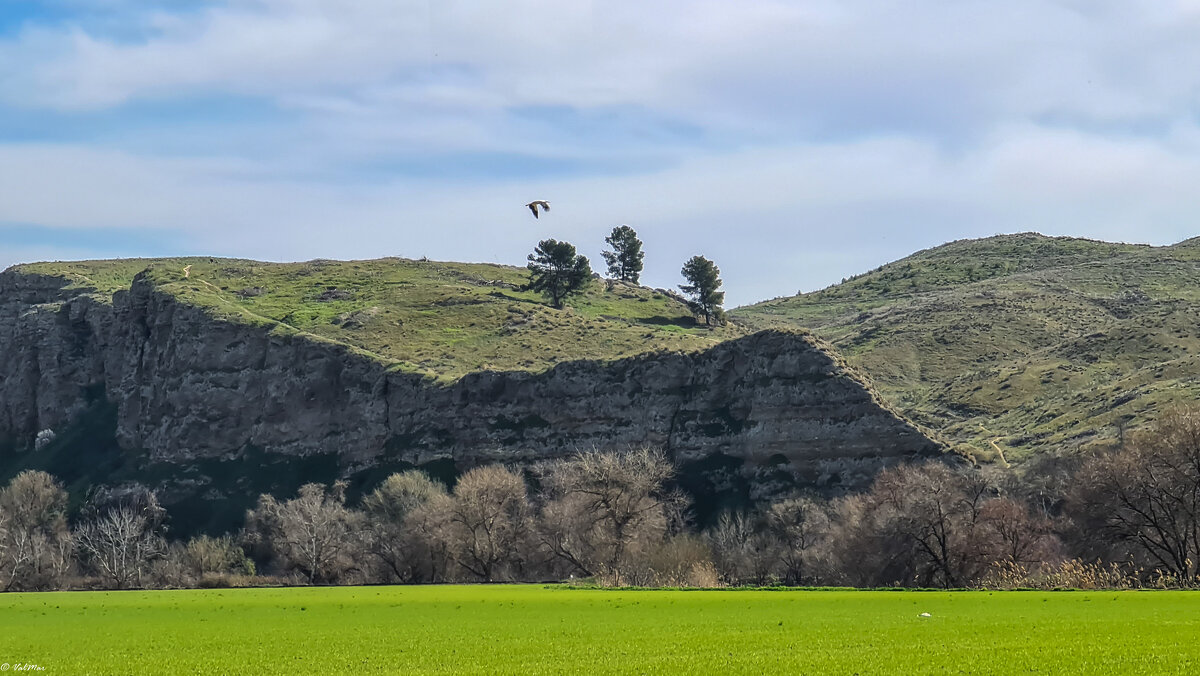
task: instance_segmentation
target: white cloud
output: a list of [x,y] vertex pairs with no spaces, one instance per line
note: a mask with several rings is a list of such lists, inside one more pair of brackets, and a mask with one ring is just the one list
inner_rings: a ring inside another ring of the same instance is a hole
[[[1052,132],[1012,128],[990,140],[983,151],[968,156],[945,154],[931,145],[900,138],[755,150],[692,160],[674,168],[647,175],[490,183],[477,186],[401,181],[344,186],[276,179],[272,167],[230,162],[149,159],[63,147],[0,147],[0,221],[72,226],[161,228],[185,234],[202,252],[277,260],[395,255],[521,263],[536,240],[551,236],[576,242],[598,267],[603,237],[614,224],[631,223],[647,242],[649,283],[674,285],[680,263],[695,252],[710,256],[723,268],[732,304],[819,287],[944,240],[1018,230],[1096,236],[1164,244],[1188,237],[1200,200],[1188,187],[1200,184],[1200,160],[1145,139],[1104,140],[1068,131]],[[554,209],[545,219],[533,220],[521,205],[530,198],[550,198]]]
[[625,0],[568,3],[534,0],[489,5],[453,0],[434,3],[414,0],[232,0],[201,11],[174,16],[159,10],[129,16],[146,27],[144,39],[124,41],[77,27],[31,28],[1,46],[0,97],[11,105],[96,110],[135,100],[222,93],[258,97],[310,114],[314,125],[332,128],[351,120],[383,147],[404,151],[415,133],[397,135],[396,128],[430,129],[428,144],[487,143],[517,147],[537,137],[497,134],[498,116],[511,107],[545,105],[577,107],[636,106],[751,143],[784,143],[807,139],[901,133],[921,134],[957,144],[987,134],[994,125],[1047,117],[1081,123],[1191,120],[1200,95],[1200,43],[1194,39],[1200,18],[1187,1],[1138,8],[1122,3],[1045,2],[1036,0],[891,3],[880,0],[787,2],[779,0],[641,3]]
[[[944,240],[1021,230],[1167,243],[1190,236],[1200,210],[1193,186],[1200,184],[1200,10],[1189,0],[1143,6],[1111,1],[815,1],[669,2],[524,0],[483,6],[462,0],[232,0],[184,15],[126,8],[141,37],[119,39],[83,26],[31,27],[0,45],[0,107],[67,110],[83,116],[133,102],[228,94],[261,98],[288,116],[270,134],[241,150],[197,135],[189,157],[120,141],[0,145],[0,220],[60,227],[141,227],[186,233],[208,252],[275,259],[404,255],[520,263],[537,238],[553,236],[577,241],[598,265],[601,238],[612,225],[629,222],[647,239],[649,282],[673,284],[683,258],[705,252],[722,266],[733,303],[814,288]],[[513,154],[622,169],[623,174],[531,179],[516,167],[460,176],[420,178],[420,161],[468,153]],[[637,117],[611,136],[538,115],[538,105],[586,114],[615,110]],[[538,196],[555,203],[550,217],[535,222],[519,205]],[[415,171],[387,171],[388,161],[417,163]],[[677,137],[654,132],[673,125],[690,131]]]
[[[371,0],[337,3],[320,0],[236,0],[178,20],[156,12],[154,36],[131,44],[75,30],[29,31],[5,50],[16,58],[26,49],[40,58],[24,63],[36,102],[65,106],[104,106],[135,98],[199,89],[286,97],[394,83],[413,95],[475,108],[539,103],[585,106],[637,103],[687,113],[692,106],[713,106],[712,114],[749,122],[773,118],[763,105],[782,105],[787,116],[821,115],[795,106],[819,103],[822,94],[848,105],[880,95],[909,95],[897,105],[933,108],[956,101],[921,100],[941,94],[999,111],[1025,113],[1064,107],[1117,116],[1164,112],[1164,105],[1194,94],[1195,71],[1200,49],[1193,37],[1200,18],[1183,6],[1148,8],[1117,3],[1080,5],[1046,2],[830,2],[664,2],[651,7],[628,0],[567,3],[537,0],[488,5],[461,1]],[[425,76],[446,64],[476,68],[482,77],[470,90],[447,88]]]

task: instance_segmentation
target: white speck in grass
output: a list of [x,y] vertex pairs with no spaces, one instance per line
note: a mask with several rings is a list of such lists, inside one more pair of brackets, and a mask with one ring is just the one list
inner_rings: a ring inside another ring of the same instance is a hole
[[924,618],[928,618],[931,617],[931,614],[927,612],[924,612],[919,615],[919,616]]

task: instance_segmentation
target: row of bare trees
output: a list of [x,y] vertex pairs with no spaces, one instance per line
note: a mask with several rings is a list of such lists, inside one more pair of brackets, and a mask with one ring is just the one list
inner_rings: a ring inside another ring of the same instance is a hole
[[1026,503],[1006,496],[979,471],[956,469],[940,463],[901,466],[882,471],[867,492],[828,501],[801,498],[777,502],[760,515],[724,515],[710,535],[721,576],[730,582],[760,584],[774,583],[867,586],[963,587],[980,583],[998,562],[1038,567],[1062,561],[1064,550],[1050,518],[1034,512]]
[[[661,456],[646,448],[626,453],[587,453],[536,467],[530,476],[499,465],[475,468],[462,475],[451,491],[417,470],[392,475],[362,500],[359,510],[346,507],[344,486],[305,485],[295,498],[282,502],[265,495],[248,514],[243,539],[255,559],[277,574],[298,574],[311,583],[362,581],[411,583],[450,580],[490,581],[623,576],[649,584],[662,578],[653,569],[667,542],[683,533],[683,499],[667,488],[673,469]],[[530,480],[540,488],[534,495],[528,490]]]
[[25,471],[0,490],[0,590],[30,590],[99,586],[115,588],[277,583],[316,584],[593,579],[604,585],[663,585],[1032,586],[1197,585],[1200,567],[1200,410],[1178,410],[1164,417],[1156,427],[1113,451],[1040,463],[1019,480],[1007,473],[937,462],[893,467],[880,473],[868,490],[831,499],[800,495],[750,511],[726,512],[708,529],[691,526],[687,501],[673,486],[673,467],[650,448],[618,453],[588,452],[523,471],[497,465],[472,468],[451,489],[417,470],[392,475],[353,506],[346,503],[345,484],[303,486],[293,498],[261,497],[238,534],[169,542],[165,536],[166,513],[152,491],[136,486],[94,492],[69,524],[67,491],[46,473]]
[[1130,561],[1133,566],[1188,585],[1194,584],[1200,575],[1200,408],[1170,410],[1151,432],[1135,436],[1133,442],[1118,452],[1098,457],[1084,465],[1076,475],[1077,490],[1068,506],[1069,514],[1082,531],[1094,535],[1081,541],[1090,557],[1113,561]]
[[106,586],[117,588],[141,587],[147,584],[151,565],[169,549],[160,529],[166,514],[153,493],[140,487],[98,491],[81,512],[78,525],[72,530],[67,521],[68,493],[50,475],[36,470],[21,473],[0,491],[0,589],[7,591],[24,591],[62,588],[81,575],[90,575]]
[[1120,447],[1090,454],[1053,457],[1029,464],[1021,478],[994,467],[991,471],[953,467],[940,463],[894,467],[879,474],[868,491],[828,501],[796,499],[779,502],[757,515],[725,515],[710,533],[715,560],[724,579],[733,582],[874,586],[893,585],[937,587],[1200,586],[1200,407],[1170,410],[1153,427],[1135,435]]

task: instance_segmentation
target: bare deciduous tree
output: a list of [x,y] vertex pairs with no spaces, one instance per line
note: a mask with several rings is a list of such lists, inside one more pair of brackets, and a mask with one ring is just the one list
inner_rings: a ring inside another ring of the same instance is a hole
[[441,582],[448,579],[453,562],[450,552],[449,529],[449,517],[452,505],[452,499],[447,493],[433,496],[426,502],[412,511],[405,520],[405,529],[414,539],[415,545],[424,553],[424,559],[418,570],[425,581]]
[[261,496],[257,507],[247,514],[247,530],[252,544],[264,544],[281,566],[299,571],[310,584],[336,582],[357,564],[354,559],[362,528],[362,515],[345,507],[345,483],[337,482],[330,489],[318,484],[307,484],[301,487],[296,498],[281,502],[268,495]]
[[161,529],[164,512],[152,492],[141,492],[122,499],[100,501],[86,510],[88,515],[75,533],[75,540],[86,564],[108,584],[118,589],[142,586],[144,577],[153,561],[162,556],[166,548]]
[[817,551],[827,538],[829,527],[829,516],[823,505],[810,498],[793,498],[773,504],[768,510],[766,516],[767,533],[776,544],[779,575],[786,584],[797,585],[813,581],[813,566]]
[[1084,530],[1103,540],[1102,545],[1115,541],[1128,545],[1128,551],[1153,567],[1182,580],[1195,580],[1200,571],[1200,419],[1200,409],[1176,409],[1163,417],[1152,431],[1137,436],[1124,448],[1092,460],[1079,472],[1070,508]]
[[412,582],[433,580],[442,572],[439,549],[432,536],[434,531],[429,521],[430,511],[423,508],[432,501],[446,497],[445,487],[418,470],[390,475],[381,485],[363,499],[362,506],[368,521],[367,530],[368,549],[378,563],[381,570],[375,575],[382,581]]
[[967,470],[956,470],[936,461],[922,465],[893,467],[880,473],[868,493],[841,499],[835,505],[836,532],[831,536],[836,543],[837,566],[846,582],[857,585],[914,584],[921,586],[962,586],[981,575],[990,563],[980,542],[980,512],[989,492],[986,484],[978,474]]
[[629,557],[661,543],[681,502],[680,497],[665,490],[666,483],[674,473],[673,467],[659,454],[648,447],[624,453],[591,451],[541,467],[539,474],[546,500],[542,510],[539,533],[543,544],[556,556],[568,562],[585,575],[594,575],[616,570],[628,562]]
[[72,541],[65,517],[68,493],[50,475],[39,471],[25,471],[18,475],[0,493],[0,589],[11,591],[52,589],[59,586],[72,561]]
[[1062,545],[1054,533],[1052,521],[1043,515],[1033,513],[1029,505],[1014,499],[1005,497],[987,501],[979,512],[987,549],[986,558],[993,563],[1008,563],[1028,566],[1056,561],[1062,558]]
[[749,583],[760,585],[769,583],[776,574],[775,565],[781,544],[768,533],[762,518],[753,517],[747,514],[726,512],[720,516],[717,523],[708,533],[708,537],[716,567],[722,578],[728,583]]
[[447,552],[451,559],[463,569],[481,581],[494,581],[519,574],[526,562],[531,528],[531,520],[526,488],[522,475],[498,465],[473,468],[460,478],[450,499],[435,500],[441,512],[439,519]]

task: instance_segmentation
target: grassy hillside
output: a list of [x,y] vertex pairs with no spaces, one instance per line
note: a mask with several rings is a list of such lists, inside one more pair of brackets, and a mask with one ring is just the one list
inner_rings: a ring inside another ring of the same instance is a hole
[[734,311],[733,316],[752,326],[803,326],[832,342],[852,363],[868,373],[880,391],[909,416],[939,431],[982,459],[1020,460],[1032,452],[1112,443],[1123,427],[1146,424],[1171,405],[1200,398],[1200,245],[1191,240],[1167,248],[1022,234],[956,242],[926,250],[821,291],[769,301]]
[[229,320],[268,325],[280,332],[301,332],[317,338],[346,344],[393,366],[450,380],[476,370],[543,370],[559,362],[583,359],[615,359],[646,351],[702,349],[740,334],[734,326],[711,331],[697,326],[686,306],[677,297],[647,288],[618,284],[609,289],[603,280],[595,280],[584,296],[572,298],[568,309],[551,309],[539,294],[522,290],[529,278],[526,269],[496,265],[386,259],[366,261],[319,261],[285,264],[203,257],[24,264],[16,270],[65,277],[104,300],[128,287],[142,270],[156,287]]

